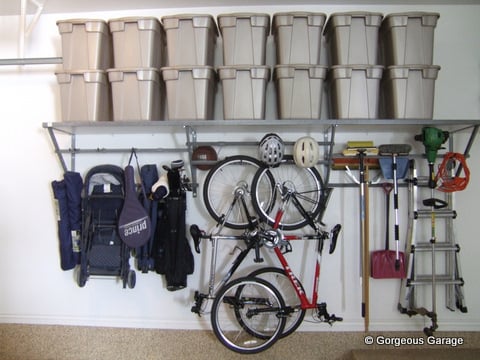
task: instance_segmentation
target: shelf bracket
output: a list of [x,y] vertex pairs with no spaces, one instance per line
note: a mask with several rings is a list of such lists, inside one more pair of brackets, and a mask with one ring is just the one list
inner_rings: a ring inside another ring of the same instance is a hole
[[188,151],[188,156],[190,164],[190,168],[192,188],[192,195],[194,198],[197,197],[198,188],[197,169],[195,165],[193,165],[192,157],[193,155],[193,151],[196,146],[197,140],[197,135],[196,131],[193,127],[189,125],[185,125],[186,138],[187,142],[186,143]]
[[[20,57],[24,58],[25,48],[25,42],[31,33],[39,18],[43,10],[44,5],[36,0],[21,0],[21,10],[19,38],[18,40],[19,50]],[[36,6],[36,11],[32,20],[28,25],[26,20],[27,16],[27,8],[28,2]]]
[[335,135],[336,125],[332,124],[332,125],[328,126],[324,133],[324,158],[325,166],[324,183],[327,188],[330,181],[331,161],[333,154],[333,150],[335,142]]
[[[62,150],[60,148],[54,132],[54,128],[52,126],[48,126],[47,128],[50,138],[55,150],[56,155],[60,162],[62,168],[64,172],[67,172],[68,170],[63,154]],[[70,135],[73,137],[73,134]]]

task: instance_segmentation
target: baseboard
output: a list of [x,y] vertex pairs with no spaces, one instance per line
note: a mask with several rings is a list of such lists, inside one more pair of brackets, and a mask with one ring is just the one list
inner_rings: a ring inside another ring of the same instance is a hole
[[[209,315],[199,317],[192,313],[192,320],[178,320],[174,321],[170,320],[145,318],[130,318],[86,317],[53,316],[31,315],[0,315],[0,323],[19,324],[52,325],[85,326],[129,328],[161,329],[172,330],[207,330],[211,329]],[[346,322],[336,322],[331,326],[326,323],[320,323],[304,321],[299,329],[300,331],[309,332],[364,332],[364,325],[363,321]],[[427,323],[422,321],[414,321],[398,323],[373,321],[369,325],[369,331],[372,332],[422,332]],[[456,322],[440,322],[438,332],[453,331],[458,332],[473,332],[480,331],[480,322],[458,321]]]

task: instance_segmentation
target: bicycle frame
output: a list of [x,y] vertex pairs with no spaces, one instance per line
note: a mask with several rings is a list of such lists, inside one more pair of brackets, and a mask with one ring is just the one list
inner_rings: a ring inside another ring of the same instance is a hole
[[[283,203],[277,212],[273,228],[274,230],[278,229],[286,207],[291,200],[294,205],[305,218],[309,219],[308,223],[315,231],[318,235],[316,237],[318,242],[317,247],[318,254],[315,265],[313,289],[312,291],[311,302],[308,298],[297,278],[291,269],[285,257],[282,253],[278,246],[274,248],[275,253],[290,281],[297,295],[300,300],[302,309],[312,309],[317,308],[318,292],[318,287],[320,272],[321,255],[323,247],[323,242],[327,236],[323,233],[320,233],[320,231],[314,220],[309,215],[301,205],[293,192],[287,189],[284,192],[280,183],[276,186],[280,191]],[[299,240],[299,237],[294,235],[285,235],[284,239],[288,241]]]

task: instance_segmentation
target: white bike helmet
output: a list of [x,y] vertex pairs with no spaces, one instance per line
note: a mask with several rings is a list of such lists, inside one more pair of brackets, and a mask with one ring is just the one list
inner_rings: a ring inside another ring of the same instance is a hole
[[293,154],[294,160],[296,165],[303,168],[307,168],[312,167],[316,165],[319,159],[319,147],[317,142],[311,136],[305,136],[300,138],[296,141],[294,145]]
[[265,164],[270,166],[274,166],[279,164],[283,158],[284,152],[284,144],[282,140],[278,135],[273,133],[269,133],[264,136],[260,142],[259,147],[259,157]]

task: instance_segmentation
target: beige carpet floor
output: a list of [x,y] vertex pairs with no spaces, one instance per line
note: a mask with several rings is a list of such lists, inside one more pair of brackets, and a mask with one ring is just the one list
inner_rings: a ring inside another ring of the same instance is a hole
[[366,360],[388,359],[409,360],[452,359],[457,360],[480,359],[480,332],[472,332],[450,333],[438,332],[437,336],[442,338],[453,337],[463,339],[463,344],[455,347],[442,345],[401,346],[385,345],[364,345],[366,335],[401,338],[424,338],[423,333],[373,333],[365,334],[361,332],[298,332],[277,342],[273,347],[259,354],[247,356],[234,353],[222,346],[210,331],[139,329],[34,325],[0,324],[0,360],[163,360],[244,359],[281,360],[339,359]]

